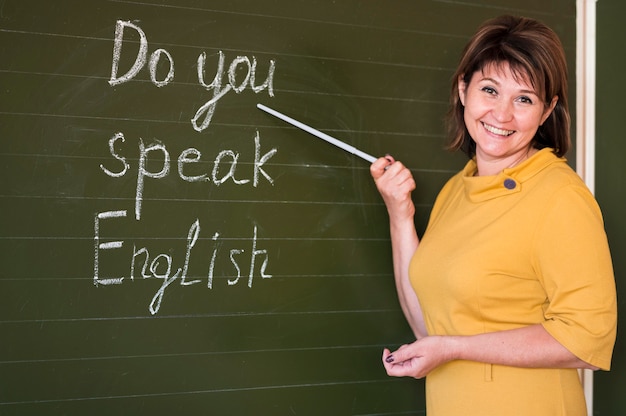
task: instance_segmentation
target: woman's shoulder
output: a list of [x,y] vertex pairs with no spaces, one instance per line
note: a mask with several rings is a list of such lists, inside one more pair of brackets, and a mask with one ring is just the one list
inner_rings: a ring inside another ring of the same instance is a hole
[[540,197],[544,212],[551,212],[560,217],[572,216],[572,219],[580,220],[580,214],[586,218],[590,215],[601,220],[602,216],[601,210],[595,197],[578,173],[569,165],[565,159],[553,155],[555,162],[546,164],[544,168],[539,171],[536,176],[529,180],[525,185],[528,190]]
[[546,148],[538,152],[526,166],[524,166],[518,174],[520,180],[528,185],[545,187],[555,189],[571,187],[589,190],[582,179],[569,164],[566,158],[556,156],[551,149]]

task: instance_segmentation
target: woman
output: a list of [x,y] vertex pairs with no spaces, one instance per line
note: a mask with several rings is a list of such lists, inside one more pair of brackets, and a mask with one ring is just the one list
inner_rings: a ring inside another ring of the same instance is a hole
[[414,224],[415,209],[410,196],[416,185],[409,170],[390,156],[376,160],[370,170],[389,212],[395,279],[401,307],[418,340],[393,352],[383,351],[383,363],[389,376],[425,377],[428,416],[455,415],[585,415],[587,411],[577,369],[609,369],[616,332],[616,293],[611,260],[600,211],[593,196],[563,158],[570,145],[566,63],[561,42],[552,30],[532,19],[503,16],[484,23],[466,47],[452,83],[450,122],[453,139],[450,148],[464,150],[470,159],[466,166],[446,184],[435,201],[426,231],[420,242]]

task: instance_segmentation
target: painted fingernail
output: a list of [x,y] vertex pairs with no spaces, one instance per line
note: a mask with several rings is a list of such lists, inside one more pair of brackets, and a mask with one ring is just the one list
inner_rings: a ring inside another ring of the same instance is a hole
[[387,363],[391,363],[395,360],[394,359],[393,355],[389,355],[389,356],[385,358],[385,360]]

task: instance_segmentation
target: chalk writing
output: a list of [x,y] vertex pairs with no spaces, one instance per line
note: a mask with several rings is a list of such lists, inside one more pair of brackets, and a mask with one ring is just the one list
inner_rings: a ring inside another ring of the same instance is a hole
[[[237,94],[242,92],[249,83],[252,90],[257,94],[267,88],[270,97],[274,97],[273,86],[273,82],[275,67],[275,60],[270,60],[268,75],[265,81],[259,86],[256,85],[256,72],[257,62],[254,56],[251,64],[249,57],[239,56],[232,61],[229,67],[228,74],[228,84],[222,86],[225,58],[223,52],[219,50],[219,59],[215,77],[211,83],[207,85],[204,79],[204,70],[206,59],[206,55],[203,51],[199,56],[197,66],[199,83],[204,86],[207,90],[213,90],[213,97],[198,109],[192,120],[192,124],[195,130],[201,131],[207,128],[213,116],[218,100],[231,90],[235,91]],[[246,75],[243,80],[237,85],[236,77],[238,68],[240,64],[244,64],[247,70]],[[198,123],[204,117],[199,125]]]
[[[157,49],[148,57],[149,46],[146,33],[136,24],[129,21],[118,20],[116,24],[111,71],[111,76],[108,82],[113,87],[127,82],[135,78],[144,66],[148,63],[151,82],[158,87],[163,87],[171,83],[175,75],[174,59],[166,49]],[[197,110],[191,121],[193,128],[197,131],[203,131],[209,126],[219,100],[232,90],[238,94],[242,92],[249,86],[252,91],[257,94],[267,89],[269,97],[274,97],[274,90],[273,86],[276,60],[270,59],[268,66],[267,77],[261,84],[257,84],[257,57],[238,56],[231,62],[226,73],[225,56],[220,49],[215,75],[210,83],[205,83],[205,70],[207,58],[206,52],[200,52],[197,61],[197,74],[199,84],[214,95]],[[139,48],[133,64],[124,75],[118,75],[124,40],[124,33],[127,28],[134,30],[139,36]],[[164,79],[157,80],[157,68],[161,59],[167,59],[168,72]],[[244,71],[244,78],[238,81],[237,76],[240,71]],[[227,83],[223,78],[227,74]]]
[[[257,130],[254,139],[254,159],[251,170],[245,178],[236,176],[239,174],[244,175],[239,170],[240,153],[234,150],[228,149],[220,151],[215,158],[211,172],[193,176],[185,175],[185,166],[201,161],[202,154],[197,148],[188,148],[182,151],[177,159],[177,171],[179,178],[186,182],[213,182],[217,187],[229,180],[238,185],[248,185],[256,188],[262,178],[273,185],[274,181],[264,168],[265,163],[277,153],[277,149],[273,148],[262,154],[260,134]],[[141,220],[143,194],[145,187],[145,179],[161,179],[167,177],[171,170],[170,153],[163,142],[156,140],[147,146],[141,138],[139,140],[137,176],[135,198],[135,219]],[[101,170],[110,177],[117,178],[126,175],[131,167],[127,157],[121,154],[115,147],[115,142],[119,141],[124,142],[126,138],[122,132],[116,132],[109,141],[109,150],[114,159],[121,164],[118,170],[109,169],[104,164],[100,165]],[[159,158],[160,169],[152,171],[147,169],[149,157]]]
[[100,274],[100,270],[99,266],[100,262],[100,251],[103,250],[120,249],[123,245],[123,241],[114,241],[102,243],[100,241],[100,221],[104,219],[117,218],[121,218],[126,217],[127,213],[124,209],[117,211],[109,211],[96,214],[94,224],[94,268],[93,273],[94,283],[97,287],[100,284],[106,285],[122,283],[123,277],[101,279]]
[[[207,289],[213,289],[217,269],[225,279],[226,287],[237,285],[246,280],[250,289],[256,276],[265,279],[272,277],[267,271],[270,256],[267,250],[258,247],[258,227],[254,224],[251,238],[238,247],[224,247],[224,238],[216,230],[209,239],[212,245],[210,256],[204,256],[197,246],[202,238],[200,221],[197,217],[191,224],[187,233],[184,259],[175,259],[173,248],[166,252],[144,245],[132,244],[132,253],[126,240],[107,240],[102,237],[101,225],[110,221],[124,221],[128,216],[128,211],[124,209],[96,213],[94,217],[94,255],[93,282],[96,287],[118,285],[137,279],[156,279],[162,282],[149,303],[149,312],[153,315],[158,313],[163,303],[168,288],[177,281],[182,287],[197,286],[203,279],[189,277],[189,268],[193,262],[195,269],[206,267]],[[108,139],[108,150],[112,159],[99,165],[101,172],[113,179],[123,178],[135,170],[130,161],[136,161],[134,220],[141,221],[146,187],[152,188],[171,175],[176,175],[185,183],[206,183],[218,187],[228,182],[244,189],[258,186],[262,180],[274,186],[274,180],[264,166],[277,152],[277,148],[262,151],[260,132],[257,130],[253,138],[254,160],[240,164],[241,153],[234,149],[222,149],[215,156],[205,171],[198,172],[197,163],[209,162],[198,148],[189,147],[181,151],[175,159],[164,141],[154,138],[149,143],[138,137],[136,152],[129,154],[125,134],[119,130]],[[270,97],[274,96],[275,60],[269,59],[266,79],[260,84],[257,80],[258,58],[239,55],[228,64],[225,54],[220,50],[217,54],[216,70],[210,82],[206,82],[207,53],[202,51],[198,56],[196,69],[199,87],[211,93],[211,98],[198,108],[191,121],[194,131],[201,132],[209,127],[219,100],[231,91],[240,94],[248,88],[256,94],[266,91]],[[111,76],[108,82],[112,88],[134,80],[147,63],[151,83],[159,89],[170,85],[175,77],[175,65],[173,55],[160,47],[149,54],[148,36],[139,25],[130,21],[117,20],[115,28]],[[132,39],[139,38],[139,48],[132,64],[125,73],[121,74],[120,65],[127,29]],[[128,255],[128,270],[103,273],[104,265],[119,264],[119,261],[103,262],[104,255],[110,258]],[[159,76],[157,68],[166,68],[166,76]],[[208,264],[202,262],[207,258]]]
[[[188,280],[188,273],[192,258],[192,251],[198,241],[201,230],[199,218],[195,220],[190,227],[187,235],[185,255],[182,265],[173,272],[174,260],[172,254],[162,253],[152,256],[147,246],[138,247],[134,244],[130,255],[128,276],[101,278],[101,256],[112,250],[119,250],[124,248],[126,244],[124,240],[102,242],[101,231],[101,221],[124,218],[128,215],[126,210],[100,212],[95,215],[94,224],[95,241],[94,270],[94,285],[122,285],[127,278],[133,281],[137,278],[146,279],[162,279],[161,285],[154,295],[149,306],[150,313],[154,315],[158,312],[162,304],[167,288],[178,279],[180,286],[190,286],[202,283],[201,279]],[[252,288],[255,276],[264,279],[273,277],[267,271],[269,260],[269,255],[266,249],[259,249],[258,244],[258,229],[254,224],[252,236],[247,247],[239,247],[230,249],[228,255],[233,274],[227,277],[227,286],[237,285],[242,277],[242,266],[248,264],[247,281],[247,287]],[[222,243],[218,241],[220,232],[216,232],[211,240],[215,242],[207,272],[207,288],[213,289],[215,264],[222,247]],[[245,259],[240,258],[243,254],[248,254]]]

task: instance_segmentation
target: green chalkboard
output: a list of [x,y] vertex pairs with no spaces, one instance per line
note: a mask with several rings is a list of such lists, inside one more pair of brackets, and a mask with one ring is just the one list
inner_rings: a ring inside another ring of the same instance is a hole
[[445,153],[444,117],[450,79],[463,44],[480,22],[499,13],[520,13],[543,19],[559,32],[574,63],[575,6],[573,1],[372,1],[196,1],[192,0],[98,1],[68,0],[58,1],[0,0],[0,256],[0,414],[129,415],[182,414],[225,415],[401,415],[425,413],[422,381],[387,378],[380,362],[381,349],[413,340],[398,306],[393,283],[386,212],[368,172],[370,164],[258,110],[260,102],[376,156],[390,153],[413,169],[418,185],[415,195],[418,229],[423,229],[438,189],[464,162],[463,156]]

